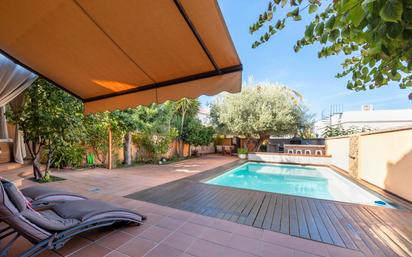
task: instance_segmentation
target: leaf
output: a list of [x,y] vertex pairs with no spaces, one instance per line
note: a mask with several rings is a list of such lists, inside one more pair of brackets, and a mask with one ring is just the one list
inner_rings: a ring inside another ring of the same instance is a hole
[[391,39],[395,39],[399,37],[402,33],[402,26],[398,23],[388,23],[387,29],[386,32],[387,36]]
[[340,9],[341,7],[340,11],[343,13],[351,9],[358,4],[359,4],[359,0],[344,0],[340,1]]
[[401,0],[386,0],[385,4],[384,5],[381,9],[379,13],[381,19],[387,22],[396,22],[401,21],[403,10],[403,5]]
[[336,18],[334,15],[330,17],[326,22],[325,27],[330,30],[332,29],[335,23]]
[[361,6],[359,5],[348,12],[348,17],[356,27],[358,27],[364,18],[365,14],[365,13]]
[[309,7],[309,14],[311,14],[317,11],[318,9],[318,5],[316,4],[311,4]]
[[313,38],[313,34],[315,25],[312,21],[306,28],[305,33],[305,39],[307,39],[307,40],[311,38],[312,36]]
[[335,29],[336,30],[332,30],[329,35],[329,41],[333,42],[337,40],[336,39],[339,37],[340,33],[339,30]]
[[301,15],[296,15],[298,16],[294,16],[293,19],[295,21],[299,21],[303,18],[302,17]]

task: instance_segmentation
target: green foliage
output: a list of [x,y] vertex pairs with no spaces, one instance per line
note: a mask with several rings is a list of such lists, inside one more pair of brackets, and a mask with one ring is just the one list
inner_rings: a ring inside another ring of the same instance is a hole
[[[324,8],[318,8],[321,4],[320,0],[301,1],[291,0],[279,1],[269,1],[268,9],[259,16],[259,20],[250,26],[250,34],[255,33],[267,24],[267,31],[252,45],[253,49],[266,42],[280,30],[284,28],[287,20],[292,19],[296,21],[301,19],[300,13],[306,9],[314,16],[312,21],[307,26],[303,37],[295,43],[294,49],[297,53],[303,46],[319,43],[325,45],[317,55],[322,58],[343,53],[348,56],[342,64],[343,71],[337,74],[338,79],[351,74],[351,78],[347,83],[347,89],[358,90],[374,89],[386,85],[390,82],[396,82],[401,88],[412,87],[412,1],[408,0],[340,0],[331,2]],[[272,23],[272,19],[277,6],[284,8],[289,8],[285,17]]]
[[284,86],[275,85],[266,83],[259,86],[247,86],[238,94],[227,94],[222,98],[216,100],[211,107],[211,117],[216,129],[220,132],[240,136],[244,136],[251,139],[259,137],[259,141],[256,145],[256,149],[259,149],[260,145],[271,136],[295,135],[300,133],[300,131],[311,128],[313,123],[309,118],[305,106],[303,105],[301,96],[296,92]]
[[43,176],[40,170],[40,156],[43,151],[47,152],[46,163],[46,175],[47,175],[54,155],[55,153],[73,145],[79,144],[82,140],[83,128],[82,124],[83,118],[83,106],[81,102],[72,96],[61,90],[56,88],[44,79],[38,78],[26,91],[24,105],[19,111],[15,112],[10,111],[6,114],[11,123],[18,124],[19,128],[23,131],[25,143],[27,144],[30,154],[33,159],[33,165],[35,178],[38,179]]
[[[138,147],[146,153],[148,159],[154,162],[158,161],[161,156],[167,152],[171,143],[178,135],[177,130],[171,126],[175,108],[173,102],[167,102],[162,104],[153,104],[147,107],[140,106],[135,109],[136,118],[139,122],[138,128],[138,132],[133,135],[133,142],[138,145]],[[142,155],[139,159],[145,159]]]
[[84,142],[87,147],[91,148],[96,157],[100,162],[100,163],[105,164],[108,153],[109,147],[108,143],[109,127],[112,132],[112,143],[113,149],[120,148],[123,144],[123,135],[124,131],[118,119],[113,115],[109,112],[104,112],[100,113],[90,114],[85,117],[84,121],[85,135]]
[[[83,146],[79,144],[75,144],[71,145],[67,145],[66,147],[61,147],[57,149],[51,158],[51,167],[60,168],[66,167],[71,166],[69,167],[77,168],[81,167],[84,157],[86,152],[84,146]],[[47,152],[44,153],[47,155]]]
[[208,145],[213,141],[213,137],[215,133],[213,127],[208,126],[204,126],[200,121],[200,120],[196,118],[191,118],[186,125],[183,130],[182,137],[183,141],[191,145],[196,146],[204,146]]
[[238,154],[248,154],[248,149],[246,148],[238,148],[237,151]]
[[323,137],[333,137],[340,136],[349,135],[366,132],[371,131],[372,131],[372,129],[365,127],[360,128],[358,127],[351,127],[347,129],[344,128],[340,125],[336,126],[327,126],[325,129],[323,133]]

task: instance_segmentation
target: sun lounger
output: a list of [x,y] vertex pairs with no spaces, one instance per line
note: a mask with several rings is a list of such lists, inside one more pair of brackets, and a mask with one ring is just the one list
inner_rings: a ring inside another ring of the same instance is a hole
[[55,204],[58,204],[70,201],[79,200],[87,200],[87,198],[81,195],[66,191],[50,187],[40,186],[33,186],[22,189],[21,188],[21,192],[31,204],[33,208],[37,208],[48,207]]
[[0,251],[0,256],[6,256],[12,244],[21,236],[33,243],[33,247],[25,251],[19,255],[20,257],[35,256],[48,249],[58,249],[64,246],[64,244],[76,235],[96,228],[109,226],[118,223],[140,225],[145,218],[145,216],[113,204],[101,201],[91,200],[75,200],[59,204],[52,205],[49,209],[42,211],[36,211],[29,206],[25,197],[10,181],[0,179],[0,220],[8,224],[8,226],[0,230],[0,240],[7,238],[11,238]]

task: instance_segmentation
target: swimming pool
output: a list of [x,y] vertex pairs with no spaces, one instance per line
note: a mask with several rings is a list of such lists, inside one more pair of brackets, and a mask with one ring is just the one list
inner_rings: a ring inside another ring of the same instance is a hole
[[377,196],[366,190],[327,167],[322,167],[282,164],[254,163],[249,162],[212,179],[205,183],[216,185],[256,190],[284,194],[308,197],[322,199],[354,203],[372,205],[394,208],[393,206]]

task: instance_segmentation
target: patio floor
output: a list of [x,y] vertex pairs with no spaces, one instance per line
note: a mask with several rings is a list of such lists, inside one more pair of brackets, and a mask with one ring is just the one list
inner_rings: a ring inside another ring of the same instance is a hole
[[[146,257],[161,256],[169,257],[178,256],[184,257],[251,256],[307,257],[314,256],[336,257],[343,256],[386,256],[382,253],[355,250],[288,235],[268,230],[240,224],[229,221],[142,201],[125,198],[123,196],[187,177],[208,170],[233,162],[234,158],[210,155],[200,158],[192,159],[168,165],[147,165],[123,169],[108,170],[98,169],[83,171],[76,171],[54,172],[55,175],[66,178],[67,180],[51,183],[46,186],[54,186],[77,192],[86,195],[91,198],[113,202],[131,209],[135,209],[149,217],[147,221],[143,226],[114,228],[94,231],[71,240],[62,248],[55,252],[49,251],[40,256],[83,256],[87,257],[102,256],[115,257],[119,256]],[[379,212],[374,213],[380,217],[363,220],[356,220],[365,231],[367,227],[380,228],[381,233],[376,235],[371,240],[384,242],[391,247],[393,237],[402,238],[405,247],[409,247],[411,238],[411,212],[394,211],[388,212],[384,209],[376,208]],[[28,180],[20,180],[18,174],[30,170],[30,168],[24,168],[0,173],[1,176],[14,180],[23,187],[34,184]],[[30,243],[25,240],[20,240],[12,250],[9,256],[17,256],[16,252],[28,247]],[[407,252],[392,253],[388,256],[409,256]],[[361,237],[356,241],[362,241]],[[364,213],[368,216],[373,214]]]

